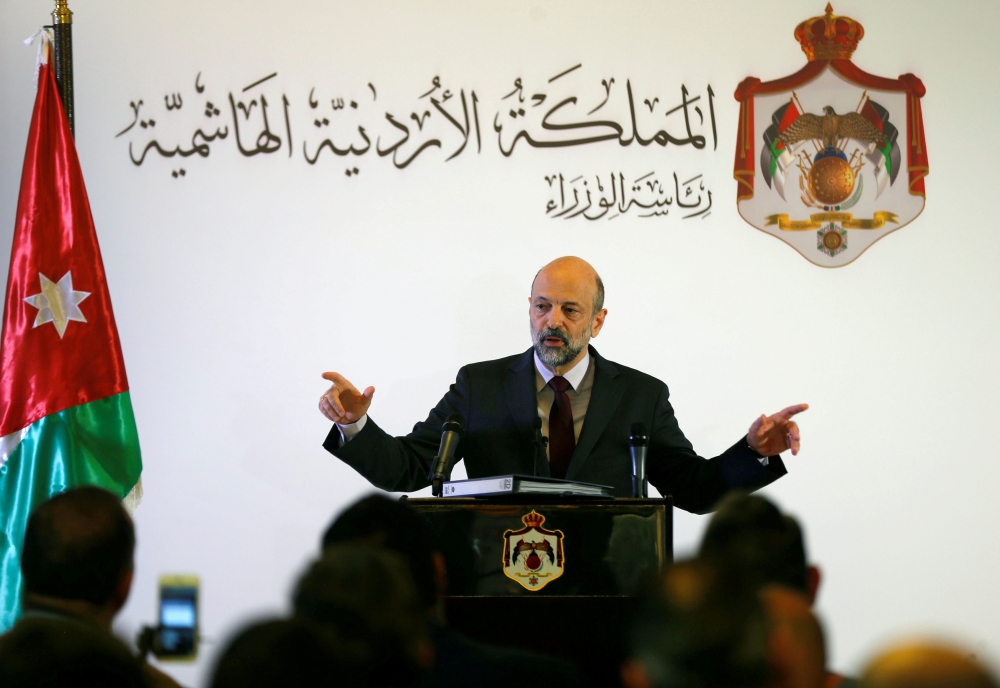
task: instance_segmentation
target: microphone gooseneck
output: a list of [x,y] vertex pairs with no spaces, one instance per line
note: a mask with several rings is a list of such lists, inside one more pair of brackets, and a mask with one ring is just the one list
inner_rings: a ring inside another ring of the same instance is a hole
[[537,415],[534,420],[534,435],[533,442],[534,446],[533,475],[536,477],[540,475],[539,466],[547,464],[547,455],[546,450],[548,442],[548,438],[542,434],[542,419]]
[[629,435],[629,445],[632,462],[633,497],[640,498],[648,498],[648,481],[646,475],[646,462],[649,440],[645,425],[641,423],[633,423],[630,428]]
[[457,451],[458,444],[463,432],[461,417],[457,414],[450,414],[442,427],[441,438],[438,453],[434,460],[429,477],[432,485],[432,494],[438,497],[442,496],[443,482],[450,477],[452,461]]

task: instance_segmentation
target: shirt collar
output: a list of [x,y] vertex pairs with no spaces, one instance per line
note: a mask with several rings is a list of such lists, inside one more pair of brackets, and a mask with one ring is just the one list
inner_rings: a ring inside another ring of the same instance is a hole
[[[585,377],[589,367],[591,358],[588,349],[583,359],[563,376],[569,383],[574,391],[579,391],[579,388]],[[539,358],[537,352],[534,352],[534,361],[537,372],[541,375],[545,385],[556,375],[544,365]]]

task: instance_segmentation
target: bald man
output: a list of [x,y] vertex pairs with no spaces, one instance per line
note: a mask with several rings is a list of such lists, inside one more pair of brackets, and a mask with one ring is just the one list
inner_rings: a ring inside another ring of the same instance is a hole
[[[594,268],[578,257],[562,257],[541,268],[532,284],[528,311],[533,347],[516,356],[467,365],[428,417],[404,437],[391,437],[367,414],[375,391],[372,386],[360,391],[337,371],[322,374],[333,385],[320,397],[319,410],[334,424],[323,446],[383,490],[407,492],[429,486],[428,474],[439,446],[442,426],[448,415],[459,414],[466,430],[458,446],[457,460],[464,459],[470,479],[510,474],[539,475],[612,486],[617,497],[632,496],[632,480],[628,438],[631,423],[643,422],[649,432],[647,478],[663,495],[672,495],[676,506],[699,514],[708,511],[731,488],[754,490],[775,480],[786,472],[779,454],[790,448],[794,455],[799,450],[799,430],[792,417],[808,408],[804,403],[755,420],[746,436],[717,458],[706,460],[697,455],[677,424],[665,384],[651,376],[604,359],[590,344],[605,324],[604,285]],[[542,434],[549,438],[545,459],[538,461],[535,425],[540,418]]]
[[1000,683],[994,675],[970,653],[959,648],[932,641],[913,640],[899,643],[887,649],[872,662],[862,676],[861,684],[867,688],[1000,688]]

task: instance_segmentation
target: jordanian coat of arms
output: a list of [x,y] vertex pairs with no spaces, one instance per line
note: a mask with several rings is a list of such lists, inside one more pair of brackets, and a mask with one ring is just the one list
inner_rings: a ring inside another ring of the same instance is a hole
[[503,564],[505,575],[514,580],[530,591],[540,590],[563,574],[564,570],[563,533],[542,528],[545,517],[533,510],[528,514],[523,516],[522,521],[525,527],[518,530],[507,530],[504,534]]
[[814,264],[838,268],[853,261],[881,237],[908,224],[920,214],[925,204],[924,178],[929,170],[921,112],[922,82],[911,73],[894,80],[872,75],[855,66],[850,57],[864,35],[863,26],[849,17],[836,16],[828,3],[825,14],[799,23],[794,33],[809,61],[797,73],[767,83],[750,76],[738,86],[735,96],[740,103],[740,117],[734,169],[739,213],[748,223],[786,242]]

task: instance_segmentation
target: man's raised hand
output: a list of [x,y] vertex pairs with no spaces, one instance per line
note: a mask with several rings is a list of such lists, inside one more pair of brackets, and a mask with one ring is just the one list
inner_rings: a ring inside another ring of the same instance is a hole
[[330,389],[321,396],[319,403],[319,409],[324,416],[333,422],[343,425],[354,423],[361,419],[368,411],[375,389],[369,385],[363,392],[359,392],[352,383],[338,373],[334,372],[326,372],[321,376],[332,383]]
[[748,432],[747,441],[752,448],[763,456],[771,456],[779,454],[790,448],[794,456],[798,453],[800,446],[800,438],[799,429],[792,417],[808,409],[808,404],[798,404],[786,408],[770,416],[761,415],[751,426]]

